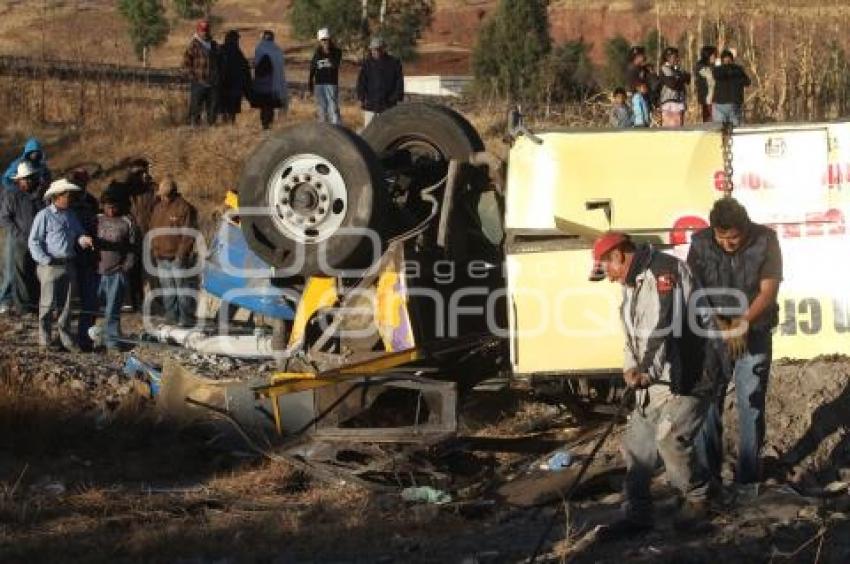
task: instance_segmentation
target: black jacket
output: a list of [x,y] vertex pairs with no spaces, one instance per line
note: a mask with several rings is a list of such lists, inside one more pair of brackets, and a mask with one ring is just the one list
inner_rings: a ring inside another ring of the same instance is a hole
[[16,187],[14,191],[10,190],[0,193],[0,226],[7,230],[7,231],[17,243],[26,245],[35,216],[42,207],[42,200],[35,194],[24,192]]
[[[752,224],[744,246],[734,254],[728,254],[716,243],[712,228],[706,228],[693,235],[687,261],[698,284],[705,289],[738,289],[747,297],[747,307],[759,293],[761,279],[782,279],[782,260],[781,251],[776,234],[772,229],[758,224]],[[751,324],[750,330],[770,330],[778,324],[778,306],[775,302],[761,317]],[[707,296],[712,308],[735,308],[740,304],[733,296],[725,294]],[[704,307],[706,303],[697,303],[697,307]],[[734,317],[734,313],[728,311],[727,316]]]
[[312,92],[314,85],[338,85],[338,80],[339,70],[342,59],[342,51],[334,45],[330,49],[330,53],[325,53],[321,47],[317,48],[311,61],[308,83],[308,89]]
[[219,51],[220,77],[219,89],[224,97],[236,100],[241,100],[242,95],[250,91],[251,81],[251,71],[249,63],[237,43],[226,42]]
[[385,54],[378,59],[367,57],[360,70],[357,83],[357,95],[364,110],[374,112],[382,112],[396,106],[404,97],[404,80],[401,62],[392,56]]
[[751,82],[743,68],[736,64],[732,63],[722,65],[713,69],[713,73],[716,81],[713,102],[717,104],[743,104],[744,98],[744,88],[750,86]]

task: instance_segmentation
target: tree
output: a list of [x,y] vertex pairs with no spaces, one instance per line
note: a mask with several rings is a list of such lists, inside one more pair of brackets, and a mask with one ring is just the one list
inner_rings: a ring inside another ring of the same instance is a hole
[[136,54],[140,61],[147,65],[147,53],[149,48],[163,44],[169,34],[169,27],[165,15],[165,10],[159,0],[119,0],[118,7],[121,14],[128,21],[130,37]]
[[500,0],[499,6],[484,25],[480,33],[473,55],[473,70],[478,84],[494,86],[501,94],[514,98],[530,95],[542,62],[551,50],[547,12],[548,0]]
[[358,51],[365,48],[370,34],[374,33],[382,35],[386,41],[390,52],[403,59],[409,59],[415,56],[415,49],[422,33],[431,23],[434,7],[434,0],[361,0],[359,7],[353,4],[353,0],[293,0],[290,13],[292,25],[295,36],[301,39],[312,39],[319,28],[328,27],[339,45],[345,49]]
[[625,86],[625,72],[629,62],[630,43],[621,35],[617,35],[605,41],[604,50],[605,54],[604,81],[604,85],[609,89]]
[[591,45],[580,39],[560,45],[553,49],[540,65],[540,69],[535,86],[537,91],[543,96],[546,103],[577,101],[583,100],[598,90],[595,78],[596,72],[590,57]]
[[174,7],[180,18],[187,19],[192,19],[202,17],[209,17],[213,6],[217,0],[174,0]]

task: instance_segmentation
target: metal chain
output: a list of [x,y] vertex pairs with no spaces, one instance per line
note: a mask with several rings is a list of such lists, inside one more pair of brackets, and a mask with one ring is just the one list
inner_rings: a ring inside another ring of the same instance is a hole
[[732,146],[733,142],[732,137],[733,127],[731,122],[727,121],[723,123],[722,134],[722,154],[724,170],[724,181],[723,190],[725,198],[731,197],[734,188],[733,179],[733,159]]

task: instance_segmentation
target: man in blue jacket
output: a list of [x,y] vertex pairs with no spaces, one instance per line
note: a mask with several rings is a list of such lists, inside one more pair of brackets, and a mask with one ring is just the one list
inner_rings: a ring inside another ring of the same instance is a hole
[[[51,179],[51,173],[47,166],[47,159],[41,144],[36,138],[29,138],[25,144],[21,155],[10,163],[2,176],[3,194],[14,193],[18,190],[15,180],[19,164],[24,161],[28,161],[35,171],[33,193],[39,195],[49,183]],[[12,302],[14,277],[13,238],[7,231],[4,241],[2,272],[2,282],[0,282],[0,313],[5,313],[9,311]]]

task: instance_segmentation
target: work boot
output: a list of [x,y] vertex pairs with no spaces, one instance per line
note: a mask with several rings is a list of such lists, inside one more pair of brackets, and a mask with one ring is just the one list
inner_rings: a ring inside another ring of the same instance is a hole
[[606,540],[628,539],[645,533],[654,529],[654,520],[650,517],[640,519],[632,517],[624,517],[604,527],[600,532],[600,538]]
[[673,528],[680,532],[689,532],[699,530],[708,525],[710,515],[709,508],[709,502],[706,500],[696,501],[686,500],[682,506],[678,514],[674,519]]

